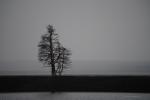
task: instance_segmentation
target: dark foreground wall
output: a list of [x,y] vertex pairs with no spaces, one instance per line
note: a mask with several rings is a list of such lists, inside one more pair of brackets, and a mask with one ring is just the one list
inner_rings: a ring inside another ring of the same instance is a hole
[[150,93],[150,76],[63,76],[59,77],[41,76],[0,76],[0,90],[1,94],[3,92],[135,92],[146,93]]

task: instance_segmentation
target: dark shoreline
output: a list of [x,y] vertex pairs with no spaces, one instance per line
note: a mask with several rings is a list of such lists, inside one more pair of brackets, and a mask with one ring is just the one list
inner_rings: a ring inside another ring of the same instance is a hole
[[141,93],[150,93],[150,76],[122,76],[124,75],[117,76],[113,75],[101,76],[60,76],[54,77],[48,76],[42,75],[44,76],[38,76],[30,75],[32,76],[26,75],[27,76],[23,75],[19,76],[15,75],[17,76],[0,76],[0,93],[19,92],[122,92]]

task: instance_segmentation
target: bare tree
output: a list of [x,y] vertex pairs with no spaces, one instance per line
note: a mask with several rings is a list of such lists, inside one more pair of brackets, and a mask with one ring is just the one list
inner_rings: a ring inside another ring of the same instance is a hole
[[67,49],[60,45],[60,43],[58,43],[58,53],[59,55],[56,61],[57,65],[57,69],[56,70],[59,75],[61,75],[63,71],[64,68],[68,68],[68,66],[69,66],[71,62],[70,63],[69,55],[71,55],[71,54],[70,50]]
[[39,61],[43,63],[46,66],[51,67],[51,72],[53,77],[54,76],[58,74],[59,75],[61,75],[64,69],[64,68],[68,68],[68,65],[71,63],[69,57],[71,54],[70,50],[67,49],[63,47],[59,41],[58,36],[58,35],[55,31],[55,30],[52,25],[48,25],[47,28],[47,33],[41,36],[41,41],[40,41],[38,46],[39,48],[39,53],[38,58],[39,56]]

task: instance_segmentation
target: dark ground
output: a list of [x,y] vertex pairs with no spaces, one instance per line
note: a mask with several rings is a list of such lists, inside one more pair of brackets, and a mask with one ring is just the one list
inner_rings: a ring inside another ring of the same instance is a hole
[[61,76],[57,77],[45,76],[0,76],[0,91],[1,93],[14,92],[120,92],[145,93],[150,93],[150,76]]

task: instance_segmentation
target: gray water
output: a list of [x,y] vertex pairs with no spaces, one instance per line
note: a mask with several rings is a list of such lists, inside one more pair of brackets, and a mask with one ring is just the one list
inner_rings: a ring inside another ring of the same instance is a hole
[[67,92],[63,93],[55,93],[53,94],[46,92],[42,93],[6,93],[0,94],[0,100],[150,100],[150,94],[134,93],[88,93],[90,92],[86,93],[65,93]]

